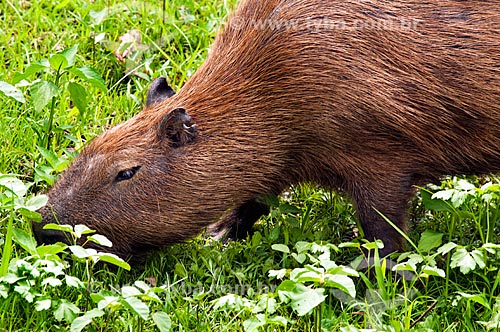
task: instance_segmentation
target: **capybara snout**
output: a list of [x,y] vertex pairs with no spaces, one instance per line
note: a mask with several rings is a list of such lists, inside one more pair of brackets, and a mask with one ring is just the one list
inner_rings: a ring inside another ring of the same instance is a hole
[[[150,88],[145,109],[128,121],[108,130],[88,144],[49,192],[48,208],[43,211],[45,223],[51,221],[70,224],[84,224],[109,238],[113,243],[111,251],[125,257],[191,238],[207,228],[218,236],[242,236],[268,208],[258,200],[267,194],[278,194],[290,185],[306,181],[342,191],[352,199],[365,236],[385,240],[384,254],[402,249],[402,237],[381,215],[389,219],[401,229],[406,230],[406,207],[414,192],[413,185],[421,185],[445,175],[500,173],[500,4],[496,1],[455,1],[449,0],[407,1],[243,0],[217,36],[205,62],[176,95],[163,78],[157,79]],[[58,235],[44,232],[39,225],[34,230],[39,240],[51,242],[58,239]]]

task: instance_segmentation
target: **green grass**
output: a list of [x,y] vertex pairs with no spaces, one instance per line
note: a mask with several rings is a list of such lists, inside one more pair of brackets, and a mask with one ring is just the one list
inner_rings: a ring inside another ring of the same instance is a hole
[[[350,201],[333,192],[308,184],[292,188],[278,200],[270,199],[272,210],[255,228],[255,233],[246,240],[223,244],[200,237],[188,243],[174,246],[153,254],[143,268],[130,272],[92,263],[91,258],[76,260],[67,247],[59,256],[42,254],[32,240],[29,219],[35,217],[29,210],[41,204],[36,197],[47,189],[51,180],[88,141],[107,128],[140,112],[150,80],[164,75],[175,88],[179,88],[204,60],[217,29],[235,4],[233,0],[170,0],[163,9],[161,1],[19,1],[5,0],[0,5],[0,80],[12,84],[30,65],[78,44],[74,67],[91,66],[102,76],[107,87],[106,91],[68,71],[59,76],[60,94],[54,99],[53,122],[50,139],[47,135],[52,101],[37,111],[31,85],[39,81],[56,82],[56,69],[41,71],[16,84],[27,100],[21,103],[0,93],[0,173],[16,177],[0,177],[0,234],[2,258],[0,277],[0,329],[11,331],[59,331],[78,330],[77,321],[84,322],[87,331],[157,331],[208,331],[258,331],[357,331],[362,328],[377,331],[497,331],[500,327],[499,277],[500,249],[494,244],[499,243],[500,197],[499,178],[494,176],[468,179],[445,179],[440,187],[432,187],[431,192],[440,192],[436,198],[424,190],[410,208],[412,225],[409,239],[418,246],[392,259],[416,268],[417,279],[405,282],[390,274],[382,265],[343,279],[332,264],[347,266],[361,254],[360,243],[371,248],[370,255],[376,255],[375,245],[353,240],[356,221]],[[133,29],[140,32],[142,46],[122,61],[114,54],[120,47],[120,37]],[[70,82],[81,84],[88,91],[85,110],[76,107],[67,88]],[[329,255],[313,251],[312,244],[332,244]],[[351,299],[338,289],[349,285],[351,279],[357,293]],[[10,193],[2,186],[17,184],[15,205]],[[269,276],[270,270],[286,273],[282,280]],[[339,285],[327,282],[329,273],[344,282]],[[313,298],[328,295],[318,306],[313,306]],[[144,281],[155,288],[150,290],[138,281]],[[47,152],[38,148],[47,144],[51,147]],[[493,187],[477,189],[490,181]],[[305,266],[308,270],[307,279],[301,272]]]

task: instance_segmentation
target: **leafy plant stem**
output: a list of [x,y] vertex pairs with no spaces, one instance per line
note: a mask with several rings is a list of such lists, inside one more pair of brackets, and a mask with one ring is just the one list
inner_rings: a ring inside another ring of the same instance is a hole
[[449,284],[449,277],[450,269],[451,255],[449,252],[446,256],[446,270],[445,281],[444,296],[446,297],[448,296]]
[[[50,144],[52,137],[53,120],[55,111],[56,99],[57,101],[56,97],[52,97],[50,109],[48,126],[46,136],[47,141],[46,142],[45,146],[47,150],[50,150]],[[54,82],[57,87],[58,85],[61,74],[60,73],[61,67],[60,65],[56,72],[55,82]]]
[[[446,275],[444,292],[444,296],[447,297],[448,296],[449,288],[449,275],[450,269],[451,255],[448,253],[446,256]],[[448,239],[451,243],[452,239],[452,234],[454,234],[455,230],[456,220],[457,222],[457,218],[454,214],[451,219],[450,228],[449,239]]]
[[490,241],[490,226],[491,228],[490,221],[490,211],[488,203],[486,206],[486,224],[487,222],[486,229],[486,237],[483,242],[484,243],[489,243]]
[[322,302],[315,310],[315,317],[314,330],[317,332],[321,332],[322,328],[321,325],[322,316],[323,312],[324,302]]
[[490,293],[493,297],[493,294],[496,294],[496,290],[498,286],[500,278],[500,269],[497,273],[497,277],[493,280],[495,280],[493,285],[490,291]]
[[0,276],[4,276],[7,273],[10,260],[12,252],[12,238],[13,234],[12,229],[14,217],[14,213],[12,211],[9,216],[9,218],[7,228],[2,256],[2,260],[0,268]]

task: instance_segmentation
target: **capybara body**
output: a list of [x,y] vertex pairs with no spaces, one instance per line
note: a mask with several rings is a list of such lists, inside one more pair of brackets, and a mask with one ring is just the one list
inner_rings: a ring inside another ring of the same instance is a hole
[[404,230],[407,205],[415,185],[434,181],[443,175],[500,173],[500,1],[455,1],[449,0],[405,1],[243,0],[215,40],[206,61],[175,96],[164,81],[157,81],[149,91],[147,107],[132,119],[105,132],[86,147],[49,193],[49,204],[43,211],[43,223],[35,226],[35,233],[40,241],[51,242],[61,239],[55,232],[41,230],[44,223],[84,224],[109,238],[113,244],[111,251],[125,257],[141,254],[152,248],[179,242],[197,235],[208,227],[215,233],[239,234],[250,227],[267,208],[257,200],[268,194],[277,194],[292,184],[307,181],[343,191],[352,198],[365,236],[385,240],[384,254],[401,249],[401,235],[380,216],[379,212]]

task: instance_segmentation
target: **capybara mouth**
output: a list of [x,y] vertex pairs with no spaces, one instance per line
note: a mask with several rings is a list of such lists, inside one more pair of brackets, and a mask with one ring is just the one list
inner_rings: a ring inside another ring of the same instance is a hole
[[46,245],[54,244],[59,242],[63,243],[70,244],[69,234],[58,230],[44,229],[45,224],[41,222],[33,222],[32,225],[33,232],[36,240],[39,245],[45,244]]

